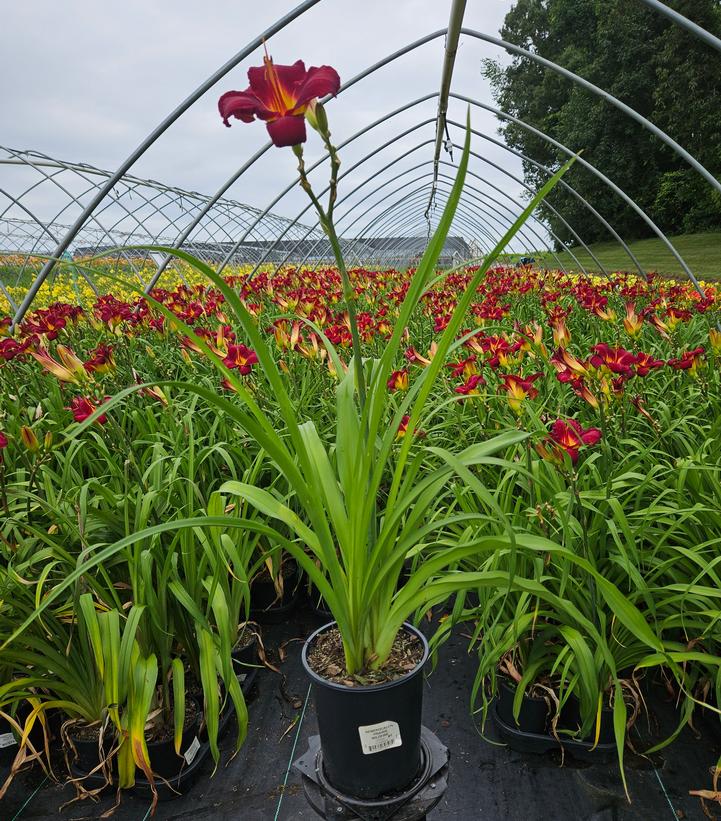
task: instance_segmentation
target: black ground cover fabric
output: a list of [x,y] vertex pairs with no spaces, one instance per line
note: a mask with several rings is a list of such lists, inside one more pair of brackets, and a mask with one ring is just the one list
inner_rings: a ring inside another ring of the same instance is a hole
[[[567,755],[562,767],[558,753],[542,756],[519,753],[481,738],[469,713],[469,694],[475,668],[473,656],[466,653],[467,641],[460,630],[441,649],[435,671],[427,680],[424,704],[424,722],[451,750],[450,785],[445,797],[429,817],[429,821],[560,821],[566,818],[581,821],[655,821],[659,819],[704,819],[699,800],[688,794],[691,789],[710,788],[710,769],[721,752],[721,733],[713,716],[701,721],[697,735],[686,727],[675,744],[654,758],[654,762],[627,752],[627,776],[632,803],[626,801],[616,765],[579,763]],[[304,800],[299,776],[288,765],[305,751],[307,737],[318,732],[311,700],[307,700],[308,686],[299,660],[302,641],[318,623],[311,614],[301,610],[286,624],[266,627],[263,634],[270,658],[278,664],[281,674],[262,669],[256,680],[249,705],[250,720],[248,740],[236,758],[230,758],[233,730],[222,740],[223,757],[213,777],[212,759],[208,759],[195,786],[184,796],[158,803],[155,819],[278,821],[317,818]],[[114,794],[98,802],[75,802],[59,813],[59,807],[73,797],[73,787],[55,785],[36,770],[19,775],[0,807],[1,821],[60,818],[97,819],[114,804]],[[651,735],[669,727],[675,715],[661,688],[652,693]],[[148,816],[149,800],[127,794],[113,817],[121,821],[142,821]],[[496,738],[489,721],[488,739]],[[633,745],[643,750],[643,743],[637,738]],[[8,771],[0,768],[0,783]],[[280,647],[285,660],[279,661]]]

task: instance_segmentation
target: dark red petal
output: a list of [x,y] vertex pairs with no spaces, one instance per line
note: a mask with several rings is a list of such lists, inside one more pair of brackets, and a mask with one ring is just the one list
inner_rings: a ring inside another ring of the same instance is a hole
[[590,428],[583,433],[581,438],[585,444],[591,446],[597,444],[600,440],[602,436],[601,431],[596,428]]
[[340,86],[340,78],[336,70],[329,66],[323,66],[319,67],[312,67],[308,70],[306,78],[296,92],[297,107],[305,107],[312,100],[316,98],[323,97],[328,94],[336,95]]
[[282,147],[293,146],[302,143],[306,141],[306,133],[305,120],[303,116],[285,116],[266,124],[267,129],[270,137],[275,146]]
[[225,125],[230,127],[229,119],[232,115],[244,122],[252,122],[258,111],[262,106],[258,99],[248,90],[244,92],[236,91],[231,91],[227,92],[220,97],[218,103],[218,109]]
[[[267,110],[282,116],[289,112],[293,107],[288,108],[277,98],[273,84],[269,81],[268,70],[264,64],[263,66],[253,67],[248,70],[248,77],[250,84],[249,90]],[[287,96],[291,97],[294,104],[297,99],[297,90],[302,84],[306,77],[305,66],[303,60],[298,60],[292,65],[273,65],[279,84]]]

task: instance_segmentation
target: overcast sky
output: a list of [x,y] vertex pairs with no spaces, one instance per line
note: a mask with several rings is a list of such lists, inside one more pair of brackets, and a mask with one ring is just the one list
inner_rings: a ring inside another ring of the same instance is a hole
[[[223,2],[188,0],[101,2],[86,0],[36,0],[10,3],[3,3],[0,64],[2,112],[0,144],[16,149],[32,149],[60,158],[114,170],[163,118],[214,71],[295,4],[278,0]],[[333,64],[344,81],[413,40],[447,25],[451,0],[323,0],[269,41],[268,48],[277,63],[289,63],[301,57],[308,65]],[[225,90],[246,88],[248,66],[261,64],[262,50],[258,49],[220,81],[174,124],[131,170],[135,174],[211,195],[268,138],[262,124],[223,126],[217,111],[217,99]],[[367,124],[386,117],[401,105],[438,89],[443,55],[443,38],[438,38],[385,67],[329,103],[328,112],[335,141],[342,142]],[[296,162],[288,149],[272,149],[228,192],[232,198],[264,209],[292,179]],[[452,89],[491,104],[490,91],[480,72],[483,57],[506,58],[501,50],[470,37],[462,37]],[[436,115],[435,98],[388,120],[341,151],[346,169],[402,131]],[[431,122],[366,161],[343,183],[345,192],[410,148],[434,136]],[[511,0],[469,0],[464,25],[496,36]],[[512,155],[476,136],[473,149],[520,177],[520,164]],[[472,170],[519,199],[522,187],[478,159],[473,161]],[[433,145],[426,145],[385,173],[386,178],[432,157]],[[273,207],[276,212],[294,217],[305,204],[302,193],[294,191]],[[492,114],[473,108],[473,127],[495,138],[498,124]],[[23,185],[16,170],[0,167],[0,186],[17,196]],[[459,121],[465,118],[465,104],[452,100],[449,117]],[[310,161],[321,153],[312,135],[306,149]],[[32,206],[46,211],[50,206],[39,193]],[[368,188],[348,200],[355,203],[368,194]],[[456,142],[462,137],[457,128],[451,130]],[[505,201],[491,190],[495,201]]]

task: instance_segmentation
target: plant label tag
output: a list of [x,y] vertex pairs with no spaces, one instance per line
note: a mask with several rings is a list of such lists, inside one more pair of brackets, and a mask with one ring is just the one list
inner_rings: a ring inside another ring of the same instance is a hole
[[194,759],[201,746],[200,741],[196,735],[193,740],[183,755],[188,765],[190,765]]
[[390,720],[375,724],[358,727],[363,754],[368,755],[380,752],[385,750],[402,746],[402,741],[398,723]]
[[0,736],[0,749],[10,747],[18,743],[13,733],[2,733]]

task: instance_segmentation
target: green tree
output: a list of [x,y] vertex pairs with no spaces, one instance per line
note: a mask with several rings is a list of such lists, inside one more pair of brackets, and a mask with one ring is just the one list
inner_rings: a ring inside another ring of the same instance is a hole
[[[500,37],[562,65],[612,94],[663,129],[719,177],[721,168],[721,56],[697,38],[637,0],[516,0],[504,21]],[[574,150],[584,149],[584,157],[620,186],[669,234],[721,229],[721,197],[701,177],[660,140],[606,101],[529,59],[517,56],[507,65],[485,60],[482,73],[490,80],[497,104],[503,111],[532,125]],[[627,238],[642,238],[652,233],[644,221],[594,175],[576,163],[566,180]],[[512,122],[504,121],[501,127],[507,143],[539,163],[555,169],[566,156],[547,141]],[[602,225],[565,189],[557,188],[550,201],[586,241],[609,239]],[[721,0],[676,0],[668,5],[721,37]],[[547,209],[543,217],[564,242],[574,244],[569,230]],[[548,176],[529,162],[523,162],[526,182],[537,189]]]

